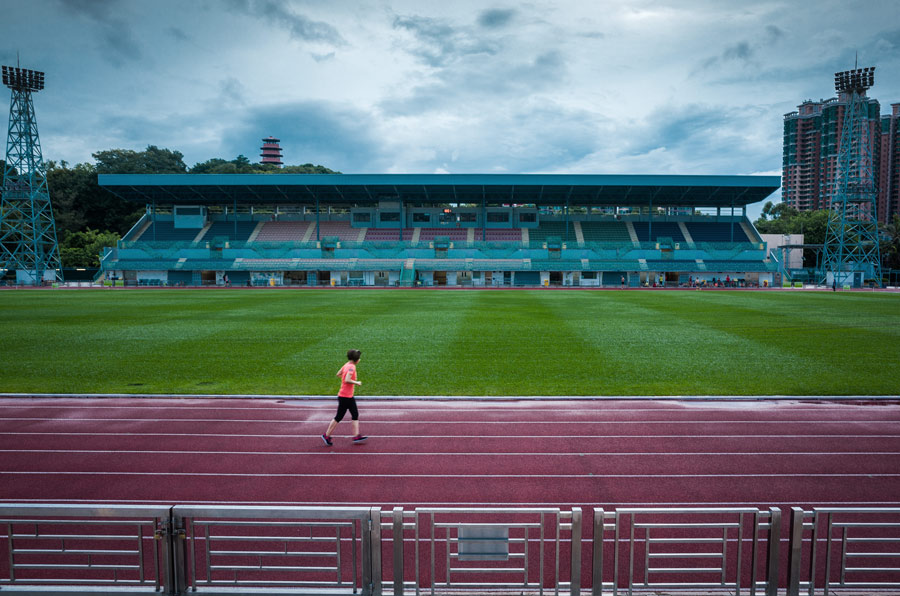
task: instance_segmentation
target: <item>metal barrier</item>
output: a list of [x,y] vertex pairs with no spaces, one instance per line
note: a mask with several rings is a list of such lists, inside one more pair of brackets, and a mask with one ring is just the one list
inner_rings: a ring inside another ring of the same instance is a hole
[[[779,583],[781,512],[778,508],[653,508],[593,509],[592,531],[583,532],[581,508],[422,508],[384,512],[378,507],[294,507],[78,505],[0,505],[0,592],[87,594],[107,593],[185,595],[193,592],[212,595],[353,594],[368,596],[455,592],[559,594],[578,595],[588,583],[593,595],[680,590],[776,595]],[[836,589],[900,591],[900,508],[815,508],[809,512],[795,506],[790,516],[786,596],[829,594]],[[590,550],[587,565],[582,569],[582,548]]]
[[293,593],[320,594],[326,587],[330,593],[361,594],[365,596],[381,593],[381,508],[359,507],[231,507],[175,506],[172,510],[173,528],[179,538],[175,543],[175,587],[178,595],[187,591],[205,594],[234,594],[238,588],[243,595],[281,593],[288,589]]
[[[623,508],[610,513],[595,507],[593,537],[593,594],[625,592],[630,595],[636,590],[685,589],[727,589],[738,595],[746,588],[752,596],[762,589],[767,596],[777,595],[781,511],[771,507],[768,512],[753,508]],[[604,552],[604,540],[610,531],[613,535],[613,553]],[[760,582],[759,573],[763,555],[765,559],[765,578]],[[610,564],[613,569],[611,581],[604,582]],[[749,561],[745,561],[745,542],[749,542]],[[621,570],[627,563],[627,575]]]
[[150,593],[163,591],[170,584],[166,577],[170,567],[170,543],[166,538],[170,515],[170,507],[133,506],[27,505],[0,505],[0,522],[4,527],[0,542],[7,554],[0,566],[0,591],[38,592],[64,591],[68,594],[92,594],[113,592]]
[[[819,593],[827,596],[835,589],[875,589],[900,591],[900,508],[813,508],[810,512],[794,506],[791,513],[787,596],[799,596],[803,591],[811,596],[816,594],[817,586],[821,586]],[[804,535],[808,530],[810,539],[805,540]]]
[[[563,511],[557,508],[417,508],[413,514],[414,550],[414,585],[416,594],[458,589],[471,590],[509,590],[559,594],[562,588],[572,595],[580,594],[581,578],[582,513],[580,508]],[[561,580],[560,565],[567,557],[569,562],[569,583]],[[465,581],[456,578],[474,578],[482,581]],[[498,577],[499,581],[483,581],[489,577]],[[564,540],[563,533],[569,534],[569,541]]]

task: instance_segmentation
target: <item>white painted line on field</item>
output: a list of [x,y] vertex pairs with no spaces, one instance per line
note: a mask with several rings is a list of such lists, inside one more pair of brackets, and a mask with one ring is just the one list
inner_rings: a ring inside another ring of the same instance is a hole
[[[129,409],[142,411],[157,410],[164,406],[167,410],[190,410],[282,412],[308,411],[315,412],[330,412],[335,408],[332,403],[324,404],[299,403],[282,406],[218,406],[186,405],[174,400],[159,400],[165,402],[165,406],[149,404],[145,405],[101,405],[86,403],[44,405],[19,402],[15,403],[0,403],[0,409],[45,409],[56,410],[67,409],[88,410],[92,409],[123,410]],[[394,404],[374,404],[368,400],[360,399],[371,410],[378,406],[394,406],[379,408],[374,411],[425,412],[433,412],[437,410],[448,412],[527,412],[531,411],[561,413],[584,413],[584,406],[577,408],[562,408],[547,404],[533,404],[523,403],[495,405],[489,404],[482,407],[465,408],[453,407],[448,408],[446,402],[436,402],[430,407],[419,407]],[[613,414],[623,412],[653,412],[684,413],[701,411],[731,413],[735,411],[735,407],[696,406],[692,404],[689,408],[681,408],[676,405],[666,408],[612,408],[602,409],[604,413]],[[808,407],[804,406],[792,407],[782,404],[780,412],[822,411],[822,405]],[[852,407],[862,411],[865,406],[853,406],[845,405],[844,410]],[[876,411],[883,412],[885,407],[892,407],[883,405]],[[900,402],[895,406],[900,407]]]
[[[843,396],[823,395],[677,395],[651,396],[618,395],[600,396],[566,395],[496,396],[408,395],[374,395],[358,397],[368,401],[395,401],[399,400],[426,401],[561,401],[569,400],[574,401],[596,400],[613,401],[770,401],[778,400],[801,401],[813,400],[820,401],[895,400],[900,399],[900,395],[847,395]],[[253,394],[236,395],[228,394],[162,394],[134,393],[0,393],[0,398],[9,397],[66,398],[100,398],[104,399],[117,398],[140,399],[261,399],[284,400],[335,400],[335,395],[299,395]]]
[[[666,425],[681,424],[839,424],[872,424],[876,423],[895,424],[900,421],[882,418],[874,420],[700,420],[579,420],[542,420],[538,421],[506,420],[383,420],[361,417],[359,422],[367,424],[410,425],[513,425],[581,425],[592,424],[635,425],[662,424]],[[238,423],[242,424],[255,423],[300,425],[321,424],[331,418],[297,420],[267,419],[163,418],[104,418],[0,417],[0,421],[57,422],[152,422],[170,425],[181,423]]]
[[506,456],[523,457],[583,457],[587,456],[624,457],[655,456],[653,457],[692,456],[714,457],[719,456],[741,456],[750,457],[771,455],[776,456],[899,456],[900,452],[894,451],[857,451],[853,452],[841,451],[803,451],[726,452],[554,452],[376,452],[357,450],[350,452],[330,451],[323,447],[315,451],[237,451],[203,450],[127,450],[119,449],[99,450],[77,449],[0,449],[0,453],[21,453],[120,454],[150,455],[154,454],[179,455],[215,455],[290,456],[326,456],[331,457],[344,455],[354,457],[364,456],[441,457]]
[[[376,438],[445,439],[516,439],[525,440],[548,439],[598,439],[621,438],[637,439],[650,438],[681,438],[685,439],[702,438],[721,438],[734,439],[757,438],[794,438],[798,439],[817,438],[900,438],[900,434],[741,434],[644,435],[640,434],[578,435],[431,435],[417,434],[413,435],[385,434]],[[95,432],[89,431],[73,432],[0,431],[0,435],[63,436],[111,436],[134,437],[185,437],[198,438],[202,437],[265,438],[281,439],[320,438],[321,434],[251,434],[229,433],[168,433],[148,432],[144,433],[134,432]]]
[[362,478],[369,479],[392,478],[465,478],[477,479],[500,478],[512,479],[516,478],[533,479],[554,478],[581,479],[602,479],[635,478],[642,479],[665,478],[798,478],[802,477],[817,478],[889,478],[900,477],[900,473],[769,473],[747,474],[568,474],[348,474],[326,473],[259,473],[227,472],[169,472],[105,471],[20,471],[0,470],[0,475],[35,475],[54,476],[58,475],[101,476],[165,476],[275,478]]
[[[30,498],[24,499],[0,498],[0,503],[82,503],[168,505],[217,505],[279,505],[295,506],[300,505],[319,506],[371,506],[379,501],[304,501],[300,503],[293,501],[239,501],[193,500],[177,499],[173,500],[97,499],[73,499],[69,498],[53,499]],[[520,502],[510,503],[503,506],[524,507],[550,506],[555,507],[643,507],[674,506],[684,507],[695,506],[746,506],[755,507],[762,503],[770,505],[798,506],[798,501],[763,501],[757,502],[735,501],[697,502],[691,501],[669,502],[558,502]],[[413,504],[408,502],[388,501],[380,504],[385,510],[397,506],[421,507],[452,506],[466,507],[477,506],[497,507],[497,502],[431,501],[418,501]],[[814,507],[842,506],[893,506],[900,505],[900,501],[816,501]]]

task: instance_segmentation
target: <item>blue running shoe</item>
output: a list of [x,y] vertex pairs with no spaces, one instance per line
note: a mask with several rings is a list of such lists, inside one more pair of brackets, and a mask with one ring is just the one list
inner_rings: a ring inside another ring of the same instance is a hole
[[321,437],[324,443],[328,446],[332,446],[333,442],[330,437],[326,436],[328,435],[323,434]]
[[367,440],[368,437],[360,434],[352,438],[353,443],[358,444],[363,442]]

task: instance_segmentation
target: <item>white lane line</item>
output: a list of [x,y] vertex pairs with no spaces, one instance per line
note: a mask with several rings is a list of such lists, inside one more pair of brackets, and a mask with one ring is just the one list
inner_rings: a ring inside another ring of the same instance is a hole
[[347,474],[325,473],[253,473],[231,472],[162,472],[110,471],[22,471],[0,470],[0,475],[27,475],[50,476],[63,475],[94,476],[168,476],[213,477],[282,478],[364,478],[368,479],[391,478],[508,478],[541,479],[545,478],[598,479],[636,478],[641,479],[666,478],[767,478],[891,478],[900,477],[898,473],[771,473],[745,474],[556,474]]
[[[70,498],[50,499],[31,498],[23,499],[0,498],[0,503],[81,503],[171,505],[249,505],[285,505],[290,506],[305,505],[316,506],[320,505],[347,506],[372,506],[374,501],[304,501],[299,503],[295,501],[229,501],[176,499],[172,500],[100,499],[74,499]],[[694,506],[759,506],[761,502],[770,505],[798,506],[798,501],[769,501],[757,502],[735,501],[698,502],[690,501],[668,502],[556,502],[516,502],[509,505],[516,507],[550,506],[555,507],[600,507],[619,506],[623,507]],[[497,502],[431,501],[404,502],[390,501],[380,503],[383,508],[388,509],[394,506],[407,506],[413,510],[417,507],[451,506],[480,506],[497,507]],[[816,501],[814,506],[820,507],[835,506],[893,506],[900,505],[900,501]]]
[[[674,424],[842,424],[895,424],[899,421],[882,419],[874,420],[690,420],[686,421],[660,420],[631,420],[627,421],[613,420],[547,420],[533,421],[511,420],[490,421],[478,420],[382,420],[365,417],[359,420],[367,424],[416,425],[428,424],[443,425],[570,425],[605,424],[623,425]],[[86,418],[0,417],[0,421],[62,422],[164,422],[170,425],[176,423],[255,423],[300,425],[309,424],[320,424],[328,419],[317,420],[251,419],[162,418]]]
[[[315,404],[297,403],[286,407],[266,406],[255,407],[184,405],[164,401],[155,405],[117,405],[67,404],[45,405],[26,402],[0,404],[0,408],[13,409],[73,409],[82,410],[99,409],[122,410],[128,409],[150,411],[163,408],[170,410],[258,411],[287,412],[302,410],[317,411],[330,411],[334,409],[334,404]],[[576,408],[536,407],[538,404],[511,403],[507,405],[487,405],[483,407],[467,408],[448,407],[445,402],[437,403],[430,407],[407,407],[394,402],[380,403],[361,399],[361,403],[381,411],[391,411],[408,412],[414,411],[433,412],[437,410],[444,412],[522,412],[584,413],[585,407]],[[736,408],[708,407],[690,407],[686,408],[674,406],[667,408],[610,408],[598,404],[598,409],[608,413],[631,412],[665,412],[674,413],[711,412],[734,413]],[[782,404],[779,408],[779,412],[774,412],[772,408],[760,409],[756,408],[744,409],[749,413],[774,413],[810,411],[822,412],[824,407],[836,412],[833,404],[824,404],[814,407],[792,407],[788,404]],[[849,405],[839,407],[843,408],[842,414],[865,411],[865,406]],[[900,407],[900,402],[895,406],[880,405],[877,410],[881,414],[887,409]],[[388,405],[394,407],[382,407]]]
[[350,452],[328,451],[324,447],[316,451],[224,451],[216,450],[136,450],[118,449],[98,450],[76,449],[0,449],[0,453],[61,453],[84,454],[129,454],[146,455],[150,454],[207,455],[242,455],[265,456],[273,455],[296,456],[311,456],[322,455],[330,457],[344,455],[356,457],[361,456],[392,456],[463,457],[482,456],[493,457],[497,456],[532,457],[572,457],[593,456],[616,457],[655,456],[704,456],[744,456],[748,457],[781,455],[798,456],[899,456],[900,452],[892,451],[859,451],[855,452],[837,451],[804,451],[728,452],[565,452],[385,452],[356,451]]
[[[593,439],[626,438],[636,439],[651,438],[721,438],[734,439],[757,438],[795,438],[799,439],[816,438],[900,438],[900,434],[804,434],[800,435],[790,434],[689,434],[685,435],[639,434],[573,435],[471,435],[379,434],[377,438],[448,439],[520,439],[524,440],[543,439]],[[133,437],[186,437],[197,438],[201,437],[268,438],[292,439],[305,438],[319,438],[321,434],[250,434],[228,433],[165,433],[93,432],[89,431],[79,432],[0,431],[0,435],[63,436],[110,436]]]

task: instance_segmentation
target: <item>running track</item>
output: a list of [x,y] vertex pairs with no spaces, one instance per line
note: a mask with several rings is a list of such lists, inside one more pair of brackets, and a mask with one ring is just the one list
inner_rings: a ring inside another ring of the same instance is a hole
[[245,399],[124,399],[0,398],[0,501],[80,503],[351,504],[390,506],[479,505],[627,506],[644,505],[774,506],[855,505],[900,506],[900,402],[727,401],[382,401],[360,398],[362,430],[371,437],[363,446],[349,443],[349,422],[340,424],[334,447],[326,448],[319,438],[336,407],[332,401]]

